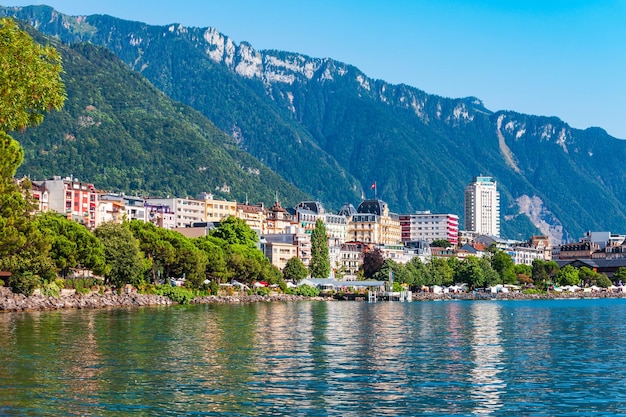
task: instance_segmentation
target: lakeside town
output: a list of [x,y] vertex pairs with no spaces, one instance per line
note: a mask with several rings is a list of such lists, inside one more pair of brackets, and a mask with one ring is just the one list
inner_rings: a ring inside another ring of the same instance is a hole
[[[482,258],[487,254],[498,251],[508,255],[516,269],[517,279],[502,280],[489,291],[506,292],[532,286],[533,263],[554,261],[560,269],[568,266],[593,273],[592,279],[584,275],[564,287],[566,291],[601,291],[596,281],[599,276],[606,276],[604,288],[622,291],[620,268],[626,268],[626,236],[607,232],[589,232],[576,243],[552,244],[547,236],[530,236],[526,241],[500,238],[500,207],[496,181],[491,177],[477,175],[465,189],[465,231],[459,228],[459,215],[451,213],[435,213],[424,211],[408,214],[395,214],[383,200],[377,198],[364,200],[356,207],[347,203],[336,213],[328,212],[319,201],[304,201],[291,208],[281,206],[278,196],[272,208],[259,204],[242,203],[214,198],[211,193],[203,193],[195,198],[146,198],[98,191],[94,185],[71,177],[32,181],[31,193],[39,212],[56,212],[93,230],[103,224],[135,220],[180,233],[188,238],[207,236],[223,219],[234,217],[243,220],[258,236],[258,247],[273,266],[283,271],[291,258],[298,258],[308,270],[311,262],[312,250],[311,234],[318,220],[324,224],[328,242],[329,276],[306,282],[323,289],[346,289],[346,282],[363,281],[364,261],[374,250],[385,261],[389,260],[398,265],[407,265],[417,258],[422,265],[435,258],[452,259]],[[442,293],[467,291],[467,285],[441,282],[429,288],[418,288],[425,291]],[[370,188],[375,193],[376,183]]]

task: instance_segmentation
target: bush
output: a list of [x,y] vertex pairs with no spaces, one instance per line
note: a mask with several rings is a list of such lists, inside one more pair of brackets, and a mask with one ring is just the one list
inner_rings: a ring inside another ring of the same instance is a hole
[[319,296],[320,292],[317,288],[312,286],[306,285],[302,285],[297,288],[297,290],[296,294],[299,295],[309,297],[315,297]]
[[255,295],[265,296],[269,296],[270,294],[270,289],[266,287],[261,287],[257,289],[256,289],[255,293],[257,294]]
[[155,293],[158,295],[165,296],[169,298],[173,301],[180,304],[189,304],[195,297],[194,293],[189,289],[182,287],[176,287],[166,284],[155,287]]
[[47,297],[53,297],[58,298],[60,295],[60,287],[55,283],[57,282],[52,282],[45,284],[41,289],[41,294]]
[[23,294],[29,296],[33,293],[36,288],[40,286],[41,280],[39,276],[34,274],[31,272],[25,272],[21,274],[12,275],[9,280],[9,286],[14,293],[18,293]]
[[539,289],[526,289],[521,292],[524,294],[541,294],[545,292]]
[[597,285],[601,287],[606,288],[610,287],[612,284],[611,280],[605,275],[603,274],[599,276],[597,280]]

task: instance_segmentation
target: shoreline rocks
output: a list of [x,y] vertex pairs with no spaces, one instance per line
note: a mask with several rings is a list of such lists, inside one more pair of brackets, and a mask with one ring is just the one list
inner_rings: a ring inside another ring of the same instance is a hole
[[67,309],[94,309],[122,307],[131,307],[165,305],[171,305],[175,303],[167,297],[148,294],[125,294],[107,293],[103,294],[95,293],[85,294],[77,293],[56,297],[37,295],[26,296],[22,294],[15,294],[6,288],[0,288],[0,312],[30,311],[52,310]]
[[[47,310],[74,309],[94,309],[151,306],[168,306],[177,304],[167,297],[149,294],[139,294],[135,291],[128,291],[121,294],[113,293],[109,291],[102,294],[95,292],[88,294],[65,292],[59,297],[44,296],[39,294],[28,296],[13,293],[9,288],[0,287],[0,312],[36,311]],[[542,300],[565,299],[602,298],[626,298],[626,293],[610,292],[553,292],[537,294],[507,293],[450,293],[446,294],[424,293],[412,293],[412,301],[457,300]],[[238,294],[229,296],[204,296],[193,299],[190,304],[227,304],[284,302],[301,301],[334,301],[334,297],[306,297],[297,295],[275,294],[265,296],[257,295]],[[364,297],[358,301],[365,301]]]

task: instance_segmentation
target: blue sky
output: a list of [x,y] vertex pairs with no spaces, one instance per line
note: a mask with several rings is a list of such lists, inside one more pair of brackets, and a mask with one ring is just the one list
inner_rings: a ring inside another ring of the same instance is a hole
[[[492,110],[513,110],[525,113],[560,117],[574,127],[600,126],[616,137],[626,139],[626,0],[465,0],[396,0],[389,2],[365,0],[266,0],[186,0],[177,2],[157,0],[50,0],[43,3],[70,15],[109,14],[117,17],[159,25],[181,23],[186,26],[214,27],[237,42],[247,41],[257,49],[274,49],[298,52],[314,57],[328,57],[357,66],[366,74],[395,84],[404,83],[434,94],[450,97],[477,96]],[[36,4],[42,2],[14,1],[1,3],[6,6]]]

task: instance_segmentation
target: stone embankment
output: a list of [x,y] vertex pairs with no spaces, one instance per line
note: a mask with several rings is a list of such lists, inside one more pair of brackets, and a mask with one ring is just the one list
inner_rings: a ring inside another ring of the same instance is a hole
[[[10,289],[0,286],[0,310],[5,312],[68,309],[92,309],[122,307],[131,307],[165,305],[177,304],[168,297],[148,294],[138,294],[134,289],[118,294],[109,290],[104,293],[93,292],[89,294],[80,294],[73,291],[63,290],[60,297],[45,296],[38,294],[28,296],[13,293]],[[328,300],[328,298],[318,297],[314,298],[294,295],[276,294],[267,296],[242,294],[230,296],[208,296],[198,297],[190,302],[194,304],[225,304],[307,300]]]
[[59,297],[55,297],[39,295],[26,296],[22,294],[15,294],[8,289],[0,287],[0,311],[28,311],[45,310],[68,309],[93,309],[113,307],[133,307],[153,305],[170,305],[174,304],[168,297],[147,294],[127,293],[120,294],[109,292],[102,294],[97,293],[83,294],[78,293],[66,294]]
[[544,299],[548,300],[557,299],[588,298],[626,298],[626,293],[620,292],[613,292],[603,291],[601,292],[552,292],[533,294],[526,294],[518,292],[500,293],[495,294],[479,292],[457,293],[438,294],[425,292],[421,293],[413,293],[411,298],[415,301],[442,300],[534,300]]

